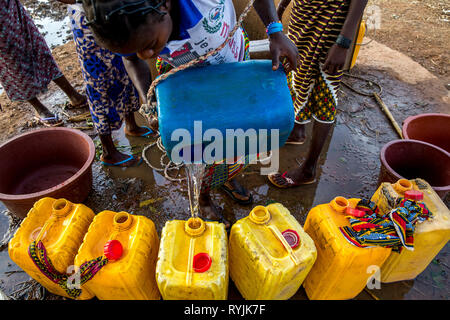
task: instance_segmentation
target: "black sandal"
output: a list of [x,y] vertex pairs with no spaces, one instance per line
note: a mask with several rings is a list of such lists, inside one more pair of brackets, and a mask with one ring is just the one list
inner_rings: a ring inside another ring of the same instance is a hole
[[249,194],[249,198],[246,200],[239,199],[235,197],[233,193],[237,193],[242,196],[246,196],[246,192],[245,194],[246,189],[239,184],[237,188],[233,189],[228,188],[224,183],[221,187],[221,189],[227,193],[235,202],[241,205],[248,205],[252,204],[253,200],[252,194]]

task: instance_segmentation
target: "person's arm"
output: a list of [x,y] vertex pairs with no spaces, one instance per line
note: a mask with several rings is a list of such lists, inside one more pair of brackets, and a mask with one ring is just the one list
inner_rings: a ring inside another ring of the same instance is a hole
[[[270,50],[272,57],[272,66],[273,70],[277,70],[280,62],[280,57],[286,57],[288,61],[285,65],[287,73],[297,68],[298,52],[296,46],[282,31],[274,33],[269,36]],[[279,20],[273,0],[255,0],[254,5],[253,5],[260,18],[266,27],[272,22],[278,22]]]
[[282,0],[278,3],[277,10],[277,15],[278,15],[280,22],[282,19],[282,17],[285,11],[285,10],[289,5],[291,1],[292,0]]
[[[350,5],[348,13],[345,21],[340,33],[340,35],[352,41],[355,35],[358,24],[364,12],[364,10],[367,4],[368,0],[350,0]],[[347,55],[349,50],[335,43],[330,49],[322,69],[327,73],[333,74],[342,69],[345,63]]]
[[151,73],[148,65],[146,61],[141,59],[136,55],[132,55],[130,56],[123,56],[122,58],[125,68],[133,83],[138,92],[140,98],[142,103],[147,104],[147,93],[152,81]]

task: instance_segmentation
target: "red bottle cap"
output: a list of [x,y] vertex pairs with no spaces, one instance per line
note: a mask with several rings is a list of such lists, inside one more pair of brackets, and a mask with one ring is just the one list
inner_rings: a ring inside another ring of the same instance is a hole
[[193,257],[193,268],[195,272],[197,272],[202,273],[206,271],[210,268],[212,261],[211,257],[206,253],[199,253]]
[[104,248],[104,254],[107,259],[111,261],[120,259],[123,253],[123,248],[121,244],[118,240],[110,240],[105,243]]
[[417,201],[423,200],[423,192],[416,190],[409,190],[405,192],[405,198],[408,199],[412,200]]
[[300,241],[299,235],[298,234],[295,230],[289,229],[286,230],[281,233],[287,242],[291,247],[291,248],[295,248],[299,245]]
[[356,209],[349,207],[347,207],[346,210],[346,214],[356,217],[363,217],[366,213],[364,211]]

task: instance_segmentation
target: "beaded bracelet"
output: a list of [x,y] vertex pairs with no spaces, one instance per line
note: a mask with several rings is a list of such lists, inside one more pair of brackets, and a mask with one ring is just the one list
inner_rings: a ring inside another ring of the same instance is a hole
[[272,22],[268,24],[266,30],[267,35],[270,35],[277,32],[282,32],[283,30],[283,26],[281,22]]

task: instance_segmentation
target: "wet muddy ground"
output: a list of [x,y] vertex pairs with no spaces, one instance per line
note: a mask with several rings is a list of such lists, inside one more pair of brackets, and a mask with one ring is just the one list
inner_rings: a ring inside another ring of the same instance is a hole
[[[260,175],[261,164],[251,166],[238,178],[253,194],[255,203],[264,205],[269,201],[274,200],[284,204],[302,225],[310,209],[316,205],[328,202],[336,196],[353,197],[369,197],[376,190],[379,168],[379,151],[385,143],[398,138],[393,128],[373,98],[361,96],[343,86],[340,96],[340,107],[336,125],[326,144],[320,160],[318,183],[289,190],[277,189],[269,184],[265,176]],[[168,181],[161,172],[152,169],[145,163],[135,168],[105,168],[96,160],[93,166],[94,183],[92,192],[85,203],[97,213],[103,210],[122,211],[147,216],[155,222],[159,234],[166,221],[174,219],[187,219],[190,213],[185,181],[181,183]],[[414,280],[388,284],[382,284],[381,288],[363,292],[355,299],[448,299],[450,285],[448,276],[450,271],[449,245],[447,244],[425,271]],[[400,123],[409,115],[428,112],[445,112],[446,105],[425,97],[412,86],[399,81],[383,71],[370,69],[360,66],[352,72],[380,83],[384,89],[382,98],[390,107],[395,118]],[[28,279],[26,274],[13,272],[21,270],[9,259],[6,248],[0,252],[0,288],[7,294],[13,293],[17,288],[17,284]],[[233,222],[246,216],[252,208],[235,205],[224,193],[217,191],[212,195],[225,211],[226,218]],[[307,143],[301,146],[285,146],[280,150],[281,168],[286,170],[297,165],[297,161],[301,162],[306,153],[308,147]],[[121,130],[115,133],[115,139],[122,150],[139,154],[146,145],[155,140],[147,138],[127,138]],[[6,239],[12,234],[8,232],[9,214],[4,209],[0,217],[0,235]],[[146,154],[150,162],[158,168],[162,153],[155,147],[148,150]],[[229,299],[243,299],[230,280],[231,282],[229,294]],[[292,299],[306,299],[305,291],[301,288]],[[347,79],[352,85],[361,87],[362,83]],[[60,298],[47,293],[46,299]],[[92,133],[93,140],[98,144],[98,138]],[[141,203],[149,199],[150,204]],[[364,90],[371,90],[365,85]],[[449,205],[448,197],[445,204]],[[180,172],[181,178],[185,172]]]
[[[269,184],[266,176],[260,175],[261,165],[252,165],[238,178],[254,196],[254,205],[264,205],[269,201],[277,201],[286,206],[302,225],[310,209],[316,205],[328,202],[336,196],[353,197],[370,197],[376,189],[380,165],[379,152],[384,144],[398,137],[389,121],[373,98],[360,95],[342,85],[337,122],[326,143],[319,162],[318,180],[314,184],[287,190],[278,189]],[[151,169],[145,162],[135,168],[104,168],[96,158],[93,167],[94,186],[85,204],[97,213],[103,210],[126,211],[130,213],[144,215],[153,220],[160,234],[166,221],[177,219],[187,219],[190,215],[186,184],[168,181],[161,172]],[[412,84],[391,70],[375,66],[366,55],[366,60],[362,59],[351,73],[378,83],[383,87],[382,99],[388,106],[399,124],[410,115],[431,112],[450,113],[449,103],[442,99],[443,85],[434,79]],[[450,247],[448,243],[423,273],[414,280],[381,285],[381,289],[366,290],[359,294],[355,299],[405,299],[409,300],[426,299],[449,300]],[[0,249],[0,288],[4,293],[24,299],[31,290],[24,290],[22,294],[16,292],[29,278],[9,257],[4,244]],[[253,206],[238,206],[222,192],[216,190],[212,195],[224,210],[226,218],[232,222],[246,216]],[[284,146],[280,152],[280,166],[283,171],[293,167],[305,157],[308,147],[308,143],[301,146]],[[115,138],[122,151],[140,154],[145,146],[155,140],[146,138],[127,138],[122,131],[117,131]],[[11,216],[0,202],[0,243],[6,244],[21,221]],[[65,102],[65,96],[59,91],[52,90],[42,95],[42,99],[55,110]],[[145,153],[153,165],[159,166],[161,152],[154,147]],[[346,82],[363,90],[371,91],[375,88],[357,80],[346,78]],[[230,279],[229,299],[243,299]],[[298,292],[292,299],[307,299],[304,289],[300,288]],[[93,130],[85,130],[95,141],[99,147],[98,138]],[[47,292],[44,299],[62,299]],[[445,204],[450,206],[450,200],[448,195]]]

